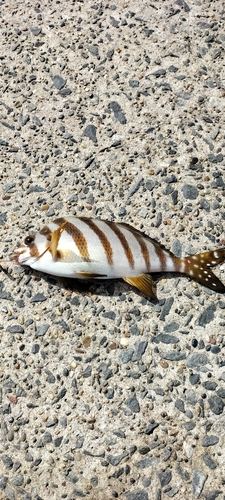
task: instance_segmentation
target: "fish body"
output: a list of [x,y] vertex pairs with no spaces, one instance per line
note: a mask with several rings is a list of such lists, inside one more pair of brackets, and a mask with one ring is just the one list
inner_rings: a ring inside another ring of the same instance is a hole
[[104,220],[73,217],[58,218],[42,228],[35,236],[31,235],[26,236],[23,243],[14,254],[14,261],[22,265],[27,265],[36,270],[57,276],[87,280],[92,279],[112,279],[121,278],[136,287],[149,297],[154,295],[151,273],[160,272],[177,272],[186,274],[208,287],[221,293],[225,293],[225,287],[210,269],[225,260],[225,249],[220,249],[209,252],[205,252],[183,258],[178,258],[153,239],[127,224],[111,222]]

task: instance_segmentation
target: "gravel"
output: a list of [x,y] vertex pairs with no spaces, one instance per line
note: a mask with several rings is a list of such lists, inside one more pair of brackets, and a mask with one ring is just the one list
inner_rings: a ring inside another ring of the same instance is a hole
[[[1,6],[1,73],[0,92],[1,206],[0,221],[1,235],[0,258],[4,260],[0,280],[0,325],[2,369],[0,373],[0,496],[11,499],[86,498],[94,499],[153,500],[198,498],[208,500],[224,500],[224,430],[225,376],[224,347],[225,303],[222,297],[182,275],[161,273],[155,275],[157,299],[149,300],[123,281],[97,283],[84,286],[63,282],[57,278],[14,265],[8,260],[28,232],[34,233],[53,219],[67,214],[119,221],[133,225],[181,257],[224,246],[225,203],[224,198],[225,141],[223,115],[224,10],[222,1],[182,0],[150,2],[133,0],[125,2],[73,2],[29,3],[25,0],[13,6],[4,1]],[[214,271],[224,281],[224,263]]]

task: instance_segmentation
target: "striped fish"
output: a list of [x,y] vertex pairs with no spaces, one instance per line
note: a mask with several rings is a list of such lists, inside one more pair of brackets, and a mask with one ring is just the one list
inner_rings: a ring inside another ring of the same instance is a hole
[[183,258],[176,257],[161,245],[141,232],[125,223],[117,223],[104,220],[95,220],[88,218],[66,217],[57,219],[45,226],[35,235],[26,236],[22,245],[18,248],[13,257],[15,262],[21,265],[27,265],[36,270],[57,276],[75,278],[84,280],[121,278],[138,289],[148,297],[154,296],[154,284],[150,273],[159,272],[176,272],[185,274],[211,289],[221,293],[225,293],[225,286],[210,269],[225,260],[225,248],[205,252]]

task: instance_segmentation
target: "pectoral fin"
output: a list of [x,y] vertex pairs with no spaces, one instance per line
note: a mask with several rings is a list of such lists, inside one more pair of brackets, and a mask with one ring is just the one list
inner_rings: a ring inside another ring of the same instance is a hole
[[154,284],[153,280],[151,276],[146,274],[145,274],[135,277],[123,277],[123,280],[139,289],[140,291],[150,298],[155,296],[154,288]]
[[77,272],[77,270],[75,273],[77,278],[82,279],[88,280],[91,279],[107,277],[107,275],[98,273],[96,273],[89,271],[81,271]]
[[54,231],[49,235],[50,244],[49,245],[50,251],[54,260],[59,260],[58,251],[58,246],[59,240],[65,226],[66,222],[64,222]]

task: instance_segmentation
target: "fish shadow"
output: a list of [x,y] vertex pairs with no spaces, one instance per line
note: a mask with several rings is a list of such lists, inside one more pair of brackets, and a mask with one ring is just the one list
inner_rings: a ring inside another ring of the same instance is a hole
[[[129,285],[121,279],[97,280],[80,280],[71,278],[59,277],[33,270],[34,269],[29,268],[25,268],[25,275],[33,277],[35,281],[40,281],[44,280],[46,283],[55,288],[62,289],[86,296],[95,295],[105,297],[115,296],[118,297],[128,293],[133,290],[139,297],[144,298],[151,304],[156,305],[159,301],[156,295],[150,298],[145,295],[136,288]],[[155,288],[157,287],[157,283],[162,279],[162,274],[155,273],[154,278]]]

